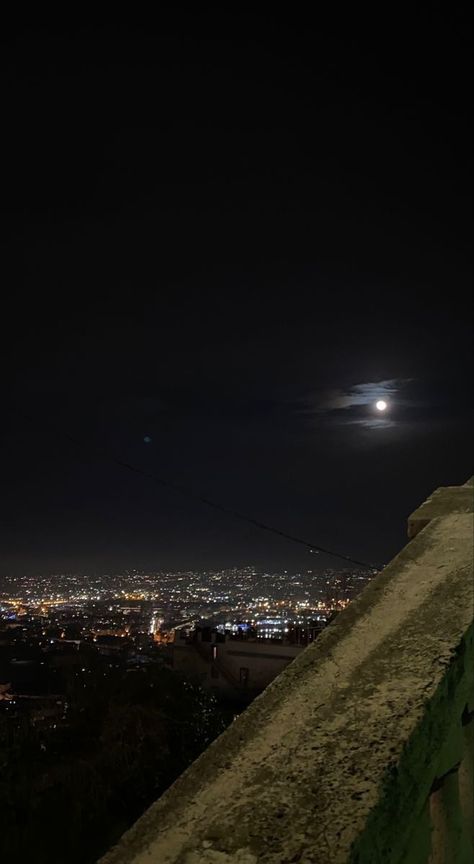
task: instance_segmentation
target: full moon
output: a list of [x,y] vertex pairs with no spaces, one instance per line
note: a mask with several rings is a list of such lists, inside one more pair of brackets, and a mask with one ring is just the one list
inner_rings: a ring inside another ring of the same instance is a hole
[[383,400],[378,400],[375,405],[376,409],[381,412],[385,411],[387,408],[387,403]]

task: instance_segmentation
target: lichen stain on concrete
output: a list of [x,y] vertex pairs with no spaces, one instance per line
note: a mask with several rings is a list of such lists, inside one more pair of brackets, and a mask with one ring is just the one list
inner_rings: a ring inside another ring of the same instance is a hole
[[241,849],[237,850],[230,855],[221,851],[205,848],[197,851],[187,853],[183,860],[183,864],[257,864],[258,858],[247,849]]

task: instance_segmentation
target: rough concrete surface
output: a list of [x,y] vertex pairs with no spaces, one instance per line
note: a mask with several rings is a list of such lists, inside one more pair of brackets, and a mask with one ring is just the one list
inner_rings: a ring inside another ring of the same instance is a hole
[[102,864],[305,864],[342,864],[348,862],[394,864],[402,859],[436,774],[443,742],[471,692],[474,602],[472,570],[472,518],[464,512],[433,519],[312,645],[308,647],[144,815],[102,860]]
[[433,492],[431,496],[413,513],[408,517],[408,538],[413,538],[434,518],[451,513],[474,513],[474,491],[473,487],[474,477],[462,486],[441,487]]

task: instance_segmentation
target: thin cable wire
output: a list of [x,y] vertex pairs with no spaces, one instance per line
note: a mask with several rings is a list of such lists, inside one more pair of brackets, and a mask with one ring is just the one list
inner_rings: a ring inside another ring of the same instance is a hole
[[[142,476],[162,487],[169,489],[187,498],[253,526],[259,529],[283,538],[298,545],[303,546],[313,553],[321,553],[357,566],[367,570],[378,571],[383,567],[361,561],[345,554],[333,551],[291,534],[217,502],[193,491],[186,487],[164,479],[131,464],[98,446],[75,437],[62,428],[61,435],[77,447],[94,453],[106,461],[116,465],[137,475]],[[10,406],[13,413],[29,423],[34,423],[35,420],[16,407]]]
[[137,475],[142,476],[163,487],[178,493],[183,496],[196,501],[234,518],[252,525],[257,528],[284,538],[291,542],[298,544],[307,548],[312,552],[321,553],[344,561],[369,570],[379,570],[379,567],[358,560],[350,556],[330,550],[267,524],[248,515],[219,503],[193,491],[186,487],[163,479],[147,471],[143,470],[88,442],[84,442],[67,432],[63,430],[63,435],[76,446],[94,451],[110,462]]

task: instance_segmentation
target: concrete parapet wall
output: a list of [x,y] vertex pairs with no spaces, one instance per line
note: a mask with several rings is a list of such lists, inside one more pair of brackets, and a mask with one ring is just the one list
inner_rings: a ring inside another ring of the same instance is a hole
[[303,651],[269,687],[181,777],[102,860],[102,864],[334,864],[465,864],[474,860],[473,820],[474,686],[474,589],[472,563],[472,514],[449,504],[446,496],[444,510],[437,495],[437,512],[421,514],[425,523],[412,540],[310,647]]
[[408,536],[411,540],[434,518],[448,514],[461,513],[473,513],[474,496],[473,491],[473,478],[462,486],[446,487],[440,487],[415,511],[408,517]]

